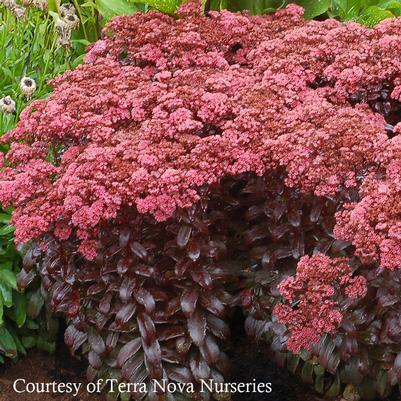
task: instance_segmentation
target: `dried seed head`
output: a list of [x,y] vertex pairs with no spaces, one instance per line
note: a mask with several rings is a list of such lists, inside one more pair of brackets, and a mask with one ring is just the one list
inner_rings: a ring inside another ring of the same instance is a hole
[[18,5],[17,4],[15,1],[16,0],[0,0],[0,4],[4,5],[5,7],[10,9],[11,10]]
[[36,83],[32,78],[26,77],[21,78],[20,87],[22,93],[25,97],[29,99],[35,91],[36,89]]
[[58,18],[55,23],[55,28],[57,35],[57,44],[60,46],[68,47],[71,43],[71,28],[65,20],[63,19]]
[[79,27],[80,23],[80,21],[76,14],[67,14],[63,19],[63,20],[66,24],[67,27],[71,30],[77,29]]
[[8,7],[15,16],[17,18],[21,18],[25,15],[26,9],[26,8],[20,5],[19,5],[12,1],[8,1],[6,2],[10,4],[10,7]]
[[74,15],[76,14],[76,10],[73,4],[69,3],[65,3],[67,4],[62,4],[60,7],[60,13],[62,17],[64,17],[68,15]]
[[32,0],[32,6],[39,9],[43,11],[47,11],[48,9],[48,1],[46,0]]
[[16,105],[14,100],[9,96],[7,96],[1,99],[0,100],[0,110],[1,112],[10,114],[14,113],[16,109]]

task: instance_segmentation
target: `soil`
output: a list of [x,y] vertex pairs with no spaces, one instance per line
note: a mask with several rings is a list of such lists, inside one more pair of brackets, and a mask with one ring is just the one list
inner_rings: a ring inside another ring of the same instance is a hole
[[[85,365],[83,361],[78,361],[71,357],[62,346],[53,356],[35,350],[15,364],[9,363],[0,369],[0,401],[107,401],[104,394],[89,394],[82,389],[77,397],[70,395],[34,393],[30,394],[17,394],[13,389],[13,384],[16,379],[24,378],[26,382],[47,383],[55,381],[58,383],[75,382],[83,383],[83,389],[86,385],[85,374]],[[234,361],[235,367],[233,382],[251,382],[254,377],[257,382],[273,382],[273,391],[270,395],[256,394],[241,394],[233,401],[322,401],[301,385],[297,384],[290,375],[268,361],[262,361],[263,356],[256,351],[248,349],[246,355],[250,358],[236,357]],[[241,351],[246,351],[241,346]],[[257,358],[258,362],[254,363]]]
[[[28,356],[21,359],[16,363],[9,362],[4,365],[0,365],[0,401],[106,401],[106,396],[102,394],[89,394],[86,390],[87,382],[85,378],[86,362],[72,357],[65,346],[60,335],[60,340],[55,355],[49,355],[36,350],[29,352]],[[246,337],[242,330],[237,328],[244,326],[233,323],[232,330],[234,339],[230,354],[233,364],[233,374],[230,382],[252,382],[255,378],[257,383],[272,383],[273,390],[272,394],[240,394],[234,397],[232,401],[323,401],[286,370],[281,369],[266,356],[266,350],[262,350],[247,341],[243,341]],[[71,395],[48,393],[17,394],[13,389],[14,381],[22,378],[31,383],[82,383],[82,387],[77,397]],[[392,398],[383,401],[401,401],[399,394],[395,394]]]
[[78,396],[74,397],[70,394],[68,395],[64,394],[24,393],[18,394],[13,389],[13,384],[15,380],[23,378],[26,382],[41,383],[50,383],[54,382],[59,383],[76,382],[83,383],[82,387],[85,388],[87,382],[85,378],[85,367],[83,362],[78,361],[70,356],[64,347],[60,347],[54,355],[50,355],[36,350],[29,352],[28,356],[21,359],[16,363],[8,363],[0,368],[0,401],[101,401],[106,401],[106,397],[101,394],[88,394],[85,390],[81,390]]

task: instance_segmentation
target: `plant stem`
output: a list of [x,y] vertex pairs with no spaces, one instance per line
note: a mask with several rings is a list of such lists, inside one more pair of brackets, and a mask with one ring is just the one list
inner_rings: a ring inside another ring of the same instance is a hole
[[84,36],[87,41],[89,41],[89,38],[86,29],[83,19],[80,6],[77,0],[73,0],[74,5],[78,13],[78,14],[81,24],[83,30]]

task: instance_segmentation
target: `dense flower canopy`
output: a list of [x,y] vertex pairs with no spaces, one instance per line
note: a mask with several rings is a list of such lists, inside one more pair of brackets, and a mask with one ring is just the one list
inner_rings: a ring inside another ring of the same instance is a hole
[[[179,19],[155,12],[112,19],[105,31],[105,36],[88,50],[84,64],[53,81],[54,93],[47,99],[33,102],[22,114],[18,126],[2,139],[11,146],[3,165],[0,186],[0,202],[16,207],[13,216],[18,241],[42,240],[49,233],[60,241],[77,240],[79,251],[90,261],[99,254],[101,236],[128,211],[164,222],[201,201],[201,192],[225,179],[248,173],[265,177],[277,173],[294,193],[340,200],[341,210],[336,211],[336,239],[353,242],[356,254],[364,264],[376,264],[393,271],[399,267],[401,238],[400,204],[401,188],[399,181],[401,167],[399,102],[401,98],[401,19],[386,20],[373,29],[333,20],[308,22],[303,19],[301,7],[291,6],[272,15],[252,16],[227,12],[200,14],[194,1],[181,8]],[[313,281],[313,270],[328,273],[320,279],[338,280],[339,285],[354,284],[345,296],[365,295],[365,281],[353,278],[345,262],[330,261],[323,257],[300,261],[298,275],[280,286],[285,298],[290,299],[289,283],[297,283],[307,305],[316,294],[307,289]],[[340,323],[342,314],[336,310],[332,289],[326,288],[328,292],[318,295],[328,308],[320,312],[324,324],[318,334],[329,332]],[[282,321],[301,319],[297,329],[308,322],[307,316],[282,305],[276,311]],[[298,351],[302,344],[294,343],[293,349]]]
[[[3,139],[12,143],[0,188],[1,202],[16,207],[14,218],[17,240],[25,242],[51,231],[64,240],[74,231],[82,241],[81,251],[89,258],[95,257],[96,239],[101,225],[115,218],[124,206],[135,205],[140,213],[152,213],[160,222],[172,215],[177,208],[188,207],[199,199],[198,190],[201,186],[217,182],[224,176],[252,172],[260,174],[283,165],[287,172],[286,184],[320,195],[332,195],[342,187],[353,187],[368,174],[375,174],[387,161],[379,156],[396,145],[386,135],[384,118],[364,104],[353,104],[350,100],[358,91],[389,83],[387,97],[398,99],[401,91],[399,56],[401,24],[399,20],[385,21],[373,30],[352,23],[344,24],[332,20],[304,22],[301,8],[291,6],[273,16],[254,17],[226,12],[212,13],[206,18],[187,10],[179,19],[156,13],[142,14],[114,19],[106,29],[108,35],[93,46],[87,55],[85,64],[53,81],[54,92],[49,99],[34,102],[23,114],[17,128]],[[374,231],[366,238],[378,256],[380,246],[384,255],[395,240],[378,239]],[[352,223],[344,216],[343,227]]]

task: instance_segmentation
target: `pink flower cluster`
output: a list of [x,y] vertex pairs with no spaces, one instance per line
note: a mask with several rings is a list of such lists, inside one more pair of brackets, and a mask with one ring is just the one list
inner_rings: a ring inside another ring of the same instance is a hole
[[384,268],[395,270],[401,268],[401,144],[400,137],[396,136],[390,141],[385,151],[379,154],[381,169],[373,172],[365,179],[360,189],[362,196],[361,201],[346,205],[345,209],[337,214],[337,226],[334,232],[338,238],[352,242],[356,248],[355,254],[366,264],[378,264]]
[[318,342],[322,334],[329,333],[336,329],[341,322],[343,316],[339,308],[338,303],[340,292],[345,290],[344,296],[354,299],[366,296],[367,286],[366,279],[361,276],[353,277],[346,258],[339,258],[331,259],[325,255],[320,254],[311,257],[305,256],[300,259],[295,277],[289,277],[281,282],[279,286],[280,292],[287,302],[276,305],[274,312],[279,322],[286,325],[291,334],[286,347],[295,353],[299,353],[301,349],[310,349],[312,345]]
[[35,102],[23,112],[19,125],[2,139],[12,145],[0,178],[0,201],[16,208],[13,217],[17,241],[26,242],[50,232],[60,239],[77,238],[82,252],[88,259],[94,258],[100,231],[109,225],[125,210],[152,214],[159,222],[168,219],[180,208],[186,208],[198,201],[200,188],[220,181],[223,177],[250,172],[259,175],[279,169],[286,171],[286,185],[316,195],[333,196],[345,188],[358,187],[363,180],[363,198],[338,215],[337,236],[353,240],[359,256],[367,253],[387,267],[394,268],[398,257],[397,211],[401,204],[397,184],[397,159],[385,170],[385,156],[394,147],[385,130],[386,120],[364,99],[354,103],[349,100],[358,92],[385,83],[392,87],[388,95],[395,103],[400,97],[401,19],[387,20],[371,30],[353,23],[344,24],[334,20],[305,22],[300,7],[291,6],[272,15],[256,16],[226,12],[212,12],[207,17],[199,15],[195,3],[184,6],[179,19],[155,12],[112,19],[105,31],[105,38],[93,45],[88,52],[84,64],[53,81],[54,92],[48,99]]

